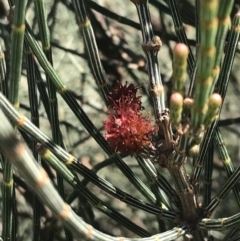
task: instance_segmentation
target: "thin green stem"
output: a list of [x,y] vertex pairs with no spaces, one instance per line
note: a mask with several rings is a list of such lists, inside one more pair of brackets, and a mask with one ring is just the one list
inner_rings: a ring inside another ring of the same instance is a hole
[[[54,85],[50,79],[48,75],[46,75],[47,84],[49,97],[50,117],[51,128],[53,140],[55,143],[64,147],[63,141],[59,125],[58,110],[58,105],[57,100],[56,89]],[[36,12],[41,39],[42,43],[42,47],[47,59],[49,62],[49,64],[53,65],[51,49],[49,34],[49,30],[47,24],[47,20],[45,12],[44,1],[42,0],[35,0],[35,4]],[[60,194],[63,198],[65,194],[63,181],[62,177],[57,175],[57,181],[58,185],[57,187]],[[70,232],[67,230],[65,230],[67,239],[67,241],[71,241],[72,239]]]
[[[27,75],[28,87],[29,97],[31,116],[31,120],[34,125],[39,128],[39,118],[38,107],[38,103],[35,80],[35,74],[34,61],[32,53],[30,50],[29,46],[25,43],[25,50],[27,69]],[[34,224],[33,235],[33,240],[37,240],[36,241],[40,240],[40,209],[41,205],[38,199],[34,196],[33,199],[33,220]],[[37,142],[34,140],[32,140],[32,147],[31,149],[34,157],[40,164],[40,159],[36,150],[36,146]]]
[[91,70],[94,76],[97,86],[99,89],[102,97],[106,105],[107,107],[108,105],[108,95],[111,90],[109,80],[108,80],[104,69],[101,63],[95,38],[91,23],[88,17],[84,0],[76,1],[78,0],[72,0],[78,24],[81,32],[83,36],[84,44],[86,48]]
[[218,22],[217,20],[218,2],[217,0],[201,0],[200,3],[200,22],[201,36],[198,57],[197,65],[196,82],[196,86],[194,96],[194,102],[191,117],[191,123],[193,128],[200,128],[201,124],[203,124],[206,115],[207,107],[207,103],[212,85],[213,85],[212,70],[214,66],[215,55],[216,51],[215,40],[217,32]]
[[[217,148],[218,151],[223,165],[228,177],[230,178],[234,171],[234,168],[230,157],[228,153],[227,149],[225,145],[219,129],[217,128],[215,132],[214,139],[214,143]],[[240,208],[240,188],[239,184],[237,184],[233,187],[233,191],[238,205]]]
[[[9,99],[15,108],[19,108],[19,84],[21,76],[22,63],[23,49],[23,45],[25,26],[25,20],[26,0],[15,0],[15,6],[12,27],[11,40],[12,38],[11,47],[10,66],[9,89]],[[13,175],[12,164],[7,159],[4,166],[3,179],[3,201],[4,199],[3,208],[3,229],[2,236],[4,240],[8,240],[10,241],[15,240],[16,236],[14,229],[14,207],[15,203],[14,198],[14,188]]]
[[207,206],[210,202],[211,198],[212,186],[212,181],[213,163],[213,155],[214,151],[213,140],[212,140],[209,147],[207,154],[207,160],[203,163],[205,164],[204,171],[205,171],[204,176],[204,202],[204,206]]
[[59,174],[77,190],[79,195],[90,201],[90,202],[95,208],[104,213],[112,219],[123,225],[130,230],[135,233],[143,237],[149,236],[149,233],[135,224],[125,217],[118,212],[113,209],[98,198],[85,187],[79,180],[63,163],[59,161],[53,153],[48,149],[42,146],[41,146],[39,150],[40,155],[44,158],[44,160],[48,162]]
[[188,58],[187,63],[188,61],[188,66],[190,73],[192,73],[194,69],[195,63],[194,57],[190,47],[188,43],[188,40],[186,35],[181,17],[179,12],[179,8],[175,0],[167,0],[168,4],[171,11],[171,13],[173,20],[176,34],[180,43],[183,43],[188,46],[189,52]]
[[162,45],[162,43],[159,37],[154,35],[152,27],[151,19],[148,7],[148,1],[137,1],[132,1],[135,5],[137,10],[140,23],[143,40],[142,47],[146,56],[147,60],[148,71],[149,79],[149,92],[153,100],[155,117],[156,121],[159,121],[162,111],[164,111],[166,107],[165,108],[164,90],[159,69],[158,59],[157,57],[160,49]]
[[[229,78],[233,63],[234,58],[236,51],[239,36],[240,32],[240,12],[238,12],[234,17],[231,30],[229,36],[226,53],[224,59],[219,77],[216,86],[216,92],[220,94],[221,96],[224,101],[229,81]],[[192,184],[195,185],[198,181],[200,175],[202,171],[203,164],[205,156],[211,140],[215,131],[216,126],[217,128],[218,119],[216,119],[207,130],[205,134],[202,142],[200,146],[200,151],[196,161],[195,162],[193,172],[191,179]]]

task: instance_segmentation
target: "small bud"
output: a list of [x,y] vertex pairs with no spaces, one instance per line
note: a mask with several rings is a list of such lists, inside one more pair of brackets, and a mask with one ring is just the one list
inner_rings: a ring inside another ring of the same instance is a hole
[[204,129],[203,125],[196,131],[194,131],[194,135],[193,136],[194,138],[193,143],[196,145],[200,144],[202,142],[204,135],[205,131],[204,133]]
[[181,94],[177,92],[176,92],[172,94],[170,100],[170,105],[173,106],[169,109],[173,110],[172,109],[176,111],[177,110],[183,106],[183,98]]
[[221,95],[220,95],[216,93],[215,93],[211,95],[209,99],[208,108],[208,109],[212,111],[212,110],[216,110],[215,109],[220,107],[222,103],[222,99]]
[[176,92],[172,94],[170,100],[170,120],[173,125],[177,125],[181,122],[181,118],[183,103],[183,98],[181,94]]
[[222,104],[222,98],[219,94],[215,93],[209,97],[208,105],[208,109],[205,120],[204,124],[206,128],[207,127],[216,119],[219,109]]
[[185,62],[187,59],[189,53],[189,49],[188,48],[185,44],[181,43],[180,43],[176,44],[176,45],[173,51],[174,56],[174,60],[181,60]]
[[199,150],[200,146],[198,145],[194,145],[192,146],[188,149],[187,156],[192,157],[196,156],[199,152]]
[[183,104],[184,109],[189,110],[192,108],[194,102],[193,99],[187,97],[187,98],[184,99]]

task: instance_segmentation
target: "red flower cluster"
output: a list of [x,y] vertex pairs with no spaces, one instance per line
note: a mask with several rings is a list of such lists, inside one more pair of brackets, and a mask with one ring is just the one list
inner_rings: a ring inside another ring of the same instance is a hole
[[107,121],[104,122],[104,127],[107,132],[105,137],[109,144],[112,149],[119,151],[123,153],[132,155],[136,153],[139,153],[144,146],[151,146],[151,137],[153,133],[157,131],[157,127],[151,124],[151,119],[142,115],[141,110],[143,110],[141,100],[141,96],[136,96],[138,88],[132,84],[127,84],[123,85],[118,81],[114,90],[109,95],[109,115]]

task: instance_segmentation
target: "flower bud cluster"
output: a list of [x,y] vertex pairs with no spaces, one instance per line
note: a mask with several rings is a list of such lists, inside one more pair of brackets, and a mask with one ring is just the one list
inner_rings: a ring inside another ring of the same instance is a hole
[[105,137],[108,142],[110,146],[114,151],[118,151],[124,154],[128,154],[132,155],[135,154],[140,153],[143,147],[151,146],[151,138],[153,134],[157,131],[157,127],[151,123],[151,120],[149,116],[145,116],[142,114],[143,106],[142,108],[141,96],[137,96],[137,91],[139,88],[132,84],[127,84],[123,85],[118,81],[114,89],[109,95],[109,104],[108,109],[109,114],[107,120],[103,124],[106,131]]

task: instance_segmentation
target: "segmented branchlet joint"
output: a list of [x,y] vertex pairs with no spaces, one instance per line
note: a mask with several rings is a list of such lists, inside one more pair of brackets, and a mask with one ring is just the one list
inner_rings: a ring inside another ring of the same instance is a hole
[[169,109],[165,109],[156,123],[159,127],[157,135],[152,136],[152,146],[144,147],[140,154],[141,156],[145,158],[149,158],[152,162],[157,163],[162,167],[166,167],[170,168],[173,164],[174,165],[171,161],[173,160],[173,156],[176,151],[178,151],[177,147],[178,135],[174,135],[173,133],[171,124],[170,119],[170,113]]
[[157,163],[160,167],[167,168],[168,168],[172,167],[173,163],[170,161],[173,160],[173,156],[175,152],[175,149],[176,145],[173,141],[171,147],[165,148],[167,147],[166,142],[164,139],[153,138],[152,142],[152,146],[147,146],[143,148],[139,154],[141,156],[144,158],[146,158],[150,159],[153,163]]
[[158,127],[159,125],[159,130],[161,131],[160,135],[163,134],[164,139],[165,143],[164,147],[166,150],[171,149],[174,143],[173,139],[173,135],[172,128],[170,120],[170,111],[169,109],[165,109],[161,114],[159,120],[157,122]]
[[159,36],[154,36],[151,41],[145,42],[142,43],[142,47],[144,51],[152,51],[157,53],[161,48],[162,46],[162,42]]

